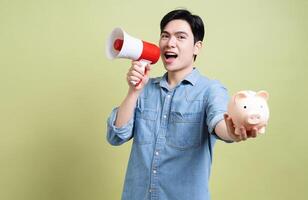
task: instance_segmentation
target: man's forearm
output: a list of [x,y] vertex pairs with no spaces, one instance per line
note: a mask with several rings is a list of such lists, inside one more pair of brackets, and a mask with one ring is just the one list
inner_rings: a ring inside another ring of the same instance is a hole
[[218,123],[215,128],[215,132],[217,135],[219,137],[224,140],[229,141],[234,141],[234,139],[232,139],[228,133],[227,127],[225,121],[226,120],[222,120],[219,122]]
[[136,104],[139,94],[139,92],[135,92],[129,91],[123,102],[121,104],[118,110],[118,111],[115,123],[114,125],[117,127],[121,127],[127,123],[132,118],[135,108]]

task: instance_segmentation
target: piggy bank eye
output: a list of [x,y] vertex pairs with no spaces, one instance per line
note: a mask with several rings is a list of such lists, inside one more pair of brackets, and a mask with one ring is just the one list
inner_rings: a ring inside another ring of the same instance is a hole
[[244,106],[244,109],[248,108],[246,107],[248,106]]
[[263,108],[263,105],[259,106],[262,108]]

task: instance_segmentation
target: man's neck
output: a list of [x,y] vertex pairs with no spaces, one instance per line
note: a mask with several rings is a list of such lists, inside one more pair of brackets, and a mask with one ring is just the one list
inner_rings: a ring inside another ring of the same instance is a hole
[[168,71],[168,84],[171,89],[175,87],[180,82],[189,74],[192,72],[193,68],[193,66],[189,67],[184,69],[182,69],[178,71]]

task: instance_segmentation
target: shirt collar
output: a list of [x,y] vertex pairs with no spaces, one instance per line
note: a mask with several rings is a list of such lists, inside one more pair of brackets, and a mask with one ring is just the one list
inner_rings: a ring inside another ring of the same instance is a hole
[[186,76],[182,82],[185,81],[189,82],[190,84],[194,86],[196,83],[200,75],[199,71],[195,68],[193,68],[192,72]]
[[[186,82],[194,86],[196,83],[200,75],[199,71],[195,68],[193,68],[192,72],[189,73],[179,84]],[[167,72],[161,77],[157,78],[153,80],[153,83],[157,84],[158,82],[160,86],[169,90],[167,79]]]

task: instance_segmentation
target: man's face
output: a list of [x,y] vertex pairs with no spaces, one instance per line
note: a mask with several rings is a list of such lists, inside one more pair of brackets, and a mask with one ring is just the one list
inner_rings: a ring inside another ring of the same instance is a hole
[[189,24],[184,20],[173,20],[168,23],[165,27],[161,34],[159,45],[160,47],[162,60],[165,67],[167,71],[177,71],[191,67],[192,67],[194,60],[194,55],[198,54],[201,42],[194,43],[194,37],[191,29]]

